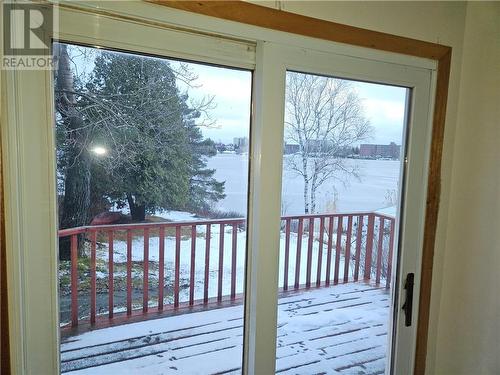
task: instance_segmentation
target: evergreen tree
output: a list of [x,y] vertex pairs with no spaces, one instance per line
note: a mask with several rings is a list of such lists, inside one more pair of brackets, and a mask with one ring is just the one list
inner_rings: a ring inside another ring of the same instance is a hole
[[[145,219],[146,213],[162,209],[185,209],[198,210],[205,209],[224,196],[224,183],[216,181],[213,177],[215,171],[206,168],[206,158],[214,155],[216,151],[214,141],[204,139],[197,123],[203,110],[207,108],[206,103],[195,108],[188,104],[188,95],[180,92],[177,83],[180,73],[175,71],[167,60],[128,54],[83,48],[86,52],[93,51],[93,70],[89,77],[79,78],[76,74],[76,69],[71,70],[73,82],[69,80],[68,75],[71,58],[67,52],[66,64],[56,72],[56,94],[59,190],[62,198],[60,228],[64,228],[88,224],[93,214],[108,204],[129,205],[133,220],[140,221]],[[81,215],[77,221],[64,219],[74,208]],[[96,147],[100,147],[107,151],[104,155],[96,155],[89,151]],[[70,202],[83,200],[89,204],[71,206]],[[76,48],[64,45],[63,52]],[[71,99],[70,108],[66,105],[68,94]]]
[[113,201],[120,203],[127,201],[134,220],[145,220],[145,212],[153,212],[158,209],[186,209],[197,210],[207,208],[210,204],[224,197],[223,191],[224,185],[213,178],[214,170],[206,169],[205,157],[216,154],[215,144],[210,140],[204,140],[196,122],[201,113],[187,105],[187,95],[182,95],[177,88],[175,74],[166,60],[108,52],[104,52],[97,57],[92,81],[86,86],[90,91],[96,93],[122,114],[122,118],[113,117],[111,127],[113,131],[114,144],[109,146],[110,154],[97,162],[108,171],[109,178],[101,182],[103,193],[108,194]]

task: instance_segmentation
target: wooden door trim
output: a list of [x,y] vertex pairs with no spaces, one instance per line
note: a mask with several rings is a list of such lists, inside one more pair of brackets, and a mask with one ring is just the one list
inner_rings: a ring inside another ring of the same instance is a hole
[[[421,375],[425,373],[432,278],[433,262],[441,183],[441,165],[451,57],[451,47],[438,44],[370,30],[314,18],[238,1],[184,1],[146,0],[153,3],[177,9],[265,28],[346,44],[429,59],[437,61],[437,76],[433,118],[433,125],[428,177],[428,183],[421,276],[420,299],[414,374]],[[2,269],[0,287],[1,294],[2,324],[5,322],[7,285],[4,278],[6,269]],[[5,214],[2,203],[0,211],[0,248],[4,249],[5,239]],[[8,330],[2,329],[2,364],[8,357]],[[4,252],[1,251],[0,266],[4,265]]]
[[439,207],[441,184],[441,166],[451,58],[452,48],[448,46],[342,24],[314,18],[240,1],[186,1],[146,0],[149,2],[185,11],[270,29],[351,45],[429,59],[437,61],[437,76],[434,106],[432,136],[428,175],[428,183],[422,258],[419,315],[417,325],[417,338],[414,375],[425,375],[433,264],[436,232]]

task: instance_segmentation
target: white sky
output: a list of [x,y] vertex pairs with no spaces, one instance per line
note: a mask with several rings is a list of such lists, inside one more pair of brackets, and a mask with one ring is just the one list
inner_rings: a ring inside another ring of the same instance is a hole
[[[213,119],[216,119],[217,126],[210,129],[202,128],[204,136],[225,143],[231,143],[233,138],[247,136],[249,131],[251,81],[251,73],[247,71],[235,70],[224,68],[195,64],[190,64],[193,71],[199,78],[197,82],[201,87],[191,90],[191,97],[200,98],[206,95],[215,95],[216,108],[212,111]],[[401,144],[405,105],[406,89],[404,88],[361,82],[353,82],[354,86],[363,102],[366,114],[375,130],[373,138],[365,143],[372,143],[387,144],[391,142]]]
[[251,84],[252,76],[251,71],[245,71],[198,64],[189,64],[193,73],[197,75],[198,79],[195,84],[200,86],[195,88],[190,88],[190,96],[197,100],[207,96],[215,96],[214,102],[216,106],[211,112],[211,119],[216,121],[215,126],[208,128],[202,128],[202,132],[204,136],[217,142],[228,143],[232,143],[234,137],[249,137]]
[[[234,137],[244,137],[249,135],[251,85],[252,75],[250,71],[232,69],[199,64],[189,63],[193,73],[199,77],[195,84],[199,87],[189,89],[189,94],[192,99],[198,100],[208,95],[215,96],[215,107],[211,112],[211,117],[215,122],[215,126],[208,128],[202,128],[203,135],[212,139],[217,142],[232,143]],[[404,116],[406,89],[392,86],[359,82],[353,82],[355,87],[364,104],[365,112],[375,130],[373,138],[363,143],[370,143],[387,144],[391,142],[402,144],[402,132],[404,121]],[[88,73],[93,69],[93,56],[89,59],[76,58],[74,67],[81,73],[82,71]]]
[[407,89],[405,88],[376,84],[359,82],[355,82],[354,84],[363,102],[366,115],[369,119],[371,124],[375,129],[373,139],[365,143],[387,144],[394,142],[400,145],[402,141],[405,111],[406,93]]

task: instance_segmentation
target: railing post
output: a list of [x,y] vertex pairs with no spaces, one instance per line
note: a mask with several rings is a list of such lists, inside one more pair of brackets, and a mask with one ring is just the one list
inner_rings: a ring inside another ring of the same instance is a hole
[[181,225],[176,225],[175,230],[175,249],[174,272],[174,308],[177,308],[179,306],[180,278],[180,249],[181,229]]
[[231,300],[235,300],[236,294],[236,277],[237,255],[237,224],[233,222],[232,227],[232,245],[231,268]]
[[349,274],[350,258],[351,242],[351,238],[353,222],[353,216],[349,214],[348,218],[347,237],[346,237],[345,258],[344,269],[343,282],[346,283],[349,281]]
[[366,243],[365,262],[364,279],[366,281],[370,280],[371,276],[372,250],[373,251],[374,228],[375,215],[371,212],[368,216],[368,221],[367,238]]
[[328,237],[327,248],[327,257],[326,272],[325,283],[327,286],[330,285],[331,259],[332,254],[333,234],[333,228],[334,216],[330,216],[329,219]]
[[159,288],[158,295],[158,308],[160,311],[163,310],[164,300],[164,270],[165,262],[164,264],[165,241],[165,227],[159,227],[159,265],[158,288]]
[[208,304],[209,272],[210,253],[211,231],[211,224],[207,224],[206,226],[206,230],[205,241],[206,241],[205,248],[205,258],[204,281],[204,296],[203,300],[204,304]]
[[325,218],[321,216],[320,221],[319,243],[318,252],[317,274],[316,279],[316,285],[318,288],[321,284],[322,259],[323,245],[324,236],[324,232]]
[[298,225],[297,242],[296,257],[295,272],[295,276],[294,289],[299,289],[300,283],[300,267],[301,259],[302,241],[303,223],[303,219],[301,218],[300,217]]
[[127,290],[127,315],[131,315],[132,311],[132,279],[131,275],[132,261],[132,232],[129,228],[129,230],[127,230],[127,274],[126,278]]
[[383,245],[383,239],[384,233],[385,221],[383,217],[379,217],[379,232],[378,236],[377,253],[377,259],[376,280],[376,285],[380,284],[381,273],[382,267]]
[[306,288],[309,288],[311,284],[312,262],[312,253],[314,237],[314,219],[312,216],[310,219],[309,217],[308,240],[307,262],[306,264],[307,268],[306,269]]
[[340,259],[340,255],[342,248],[342,244],[341,239],[342,241],[343,220],[343,216],[338,216],[337,219],[337,232],[336,239],[335,258],[334,279],[334,285],[338,284],[339,276]]
[[284,269],[283,290],[287,291],[288,289],[289,260],[290,242],[291,220],[292,219],[286,219],[285,222],[285,240]]
[[190,271],[190,275],[189,298],[189,304],[191,307],[194,303],[194,281],[195,267],[196,245],[196,225],[192,225],[191,228],[191,248]]
[[360,264],[361,258],[361,251],[363,235],[364,215],[359,215],[361,216],[358,216],[357,226],[356,243],[355,262],[354,279],[355,282],[358,281],[359,277]]
[[114,291],[114,260],[113,253],[114,249],[113,242],[113,230],[109,230],[108,233],[108,310],[109,318],[112,319],[114,311],[114,301],[113,297]]
[[91,240],[91,248],[90,271],[90,303],[90,321],[91,325],[94,325],[96,320],[96,230],[91,230],[90,234]]
[[78,308],[78,235],[74,233],[71,237],[71,255],[70,253],[71,260],[71,318],[72,326],[75,327],[78,325],[78,319],[79,315]]
[[394,246],[395,230],[395,219],[391,217],[390,224],[390,230],[388,258],[388,262],[386,280],[386,288],[389,289],[390,287],[391,280],[393,253]]
[[220,302],[222,301],[223,273],[224,250],[224,236],[225,226],[224,224],[220,224],[219,241],[219,254],[218,275],[218,282],[217,297],[217,301]]
[[144,246],[143,269],[143,313],[148,313],[149,289],[149,229],[145,228],[144,231]]

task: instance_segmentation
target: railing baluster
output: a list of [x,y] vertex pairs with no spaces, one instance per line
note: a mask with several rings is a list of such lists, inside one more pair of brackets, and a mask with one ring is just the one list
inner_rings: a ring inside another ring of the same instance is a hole
[[358,216],[357,224],[356,245],[355,260],[354,281],[358,281],[359,277],[360,264],[361,256],[361,252],[363,233],[364,218],[363,214]]
[[349,214],[348,219],[347,235],[346,239],[345,256],[344,271],[344,275],[343,279],[344,283],[348,283],[349,279],[350,254],[351,246],[351,238],[353,222],[353,216]]
[[326,285],[330,285],[331,260],[332,256],[333,233],[333,230],[334,216],[330,216],[329,219],[329,226],[328,231],[329,233],[327,245],[327,254],[326,275],[326,279],[325,283]]
[[302,244],[303,220],[304,219],[300,218],[298,224],[298,230],[296,258],[295,271],[295,276],[294,289],[299,289],[300,283],[300,275],[301,271],[300,267],[301,257]]
[[379,217],[379,230],[377,254],[377,259],[376,280],[376,284],[378,285],[380,284],[381,272],[382,265],[383,243],[384,230],[385,222],[383,217]]
[[205,238],[206,242],[205,249],[205,260],[204,281],[204,304],[208,304],[209,272],[210,253],[211,231],[211,224],[207,224],[206,229],[206,234]]
[[175,247],[174,276],[174,308],[177,308],[179,305],[180,280],[180,250],[181,230],[181,226],[177,225],[175,228],[176,243]]
[[364,280],[366,281],[371,279],[371,273],[372,253],[373,249],[374,229],[374,214],[369,214],[368,217],[367,240],[366,244],[365,261]]
[[335,259],[334,280],[334,284],[338,284],[339,277],[340,259],[340,255],[342,248],[342,240],[343,220],[343,216],[338,216],[337,221],[337,231],[336,242]]
[[191,250],[190,271],[190,275],[189,304],[191,307],[194,303],[194,287],[195,263],[195,259],[196,253],[195,255],[196,247],[196,225],[192,225],[191,228]]
[[288,290],[289,259],[290,245],[290,234],[291,220],[286,218],[285,223],[285,251],[284,258],[285,256],[284,263],[284,271],[283,290]]
[[[191,227],[189,286],[189,305],[193,306],[201,297],[195,298],[197,228],[201,225],[206,225],[203,303],[208,304],[209,300],[211,231],[212,225],[218,225],[220,229],[218,246],[219,250],[216,299],[220,303],[226,294],[233,301],[237,299],[238,232],[240,223],[244,223],[245,219],[227,219],[202,222],[181,222],[169,224],[162,223],[92,226],[59,230],[59,238],[70,236],[71,251],[70,270],[71,306],[71,326],[77,326],[79,322],[78,287],[78,237],[82,232],[90,242],[90,324],[96,324],[99,308],[97,304],[97,238],[100,232],[107,233],[108,250],[108,314],[110,320],[115,318],[114,309],[114,249],[115,231],[126,231],[126,313],[131,316],[133,307],[132,258],[133,235],[134,231],[142,230],[144,239],[142,313],[149,313],[149,241],[151,228],[159,231],[158,311],[164,310],[165,278],[165,244],[166,228],[175,227],[175,245],[173,307],[177,309],[180,305],[180,270],[182,231],[182,226]],[[312,282],[320,287],[325,276],[325,285],[336,284],[340,281],[340,253],[344,251],[343,283],[350,283],[352,273],[354,281],[358,281],[361,268],[361,251],[365,246],[364,269],[364,280],[372,280],[371,271],[374,270],[374,281],[378,286],[386,274],[386,288],[390,288],[395,235],[395,219],[388,216],[375,213],[363,213],[349,214],[326,214],[294,216],[285,216],[280,219],[285,222],[285,237],[283,271],[283,290],[290,290],[290,263],[295,263],[293,289],[310,288]],[[231,226],[231,241],[230,284],[230,288],[225,288],[223,282],[228,275],[224,276],[225,239],[225,230],[226,226]],[[296,259],[290,259],[291,232],[293,220],[298,220]],[[312,274],[314,253],[315,229],[318,233],[318,252],[316,274]],[[302,250],[305,222],[308,226],[307,260],[302,259]],[[376,223],[379,229],[377,240],[377,261],[373,259]],[[384,255],[384,245],[388,246],[388,258],[386,267]],[[306,261],[304,278],[302,278],[301,262]],[[322,266],[326,262],[326,275],[323,275]],[[386,239],[385,227],[391,230]],[[333,243],[334,227],[336,231],[336,242]],[[331,259],[335,245],[335,260]],[[354,235],[356,239],[355,250],[353,245]],[[343,243],[345,230],[345,250]],[[356,224],[356,233],[352,233]],[[354,265],[350,264],[352,258]],[[366,233],[366,245],[364,239]],[[325,249],[327,254],[323,256]]]
[[158,308],[160,311],[163,310],[164,300],[164,272],[165,264],[164,260],[165,246],[165,227],[159,227],[159,265],[158,286],[159,290],[158,291]]
[[147,313],[148,309],[149,293],[149,229],[145,227],[143,237],[144,235],[144,246],[143,269],[143,313]]
[[91,230],[90,234],[91,240],[91,248],[90,271],[90,278],[91,276],[90,285],[90,323],[94,326],[96,319],[96,230]]
[[224,250],[224,234],[225,226],[224,224],[220,224],[219,241],[219,252],[218,273],[218,283],[217,300],[218,302],[222,301],[223,273]]
[[78,306],[78,234],[72,234],[71,237],[71,285],[71,318],[72,326],[74,327],[78,325],[78,319],[79,315]]
[[312,263],[312,254],[314,235],[314,219],[312,216],[309,220],[308,239],[308,247],[306,269],[306,288],[309,288],[311,283]]
[[132,261],[132,232],[129,228],[127,231],[127,285],[127,315],[130,315],[132,312],[132,279],[131,275]]
[[320,221],[319,244],[318,249],[318,255],[317,270],[316,285],[318,288],[321,284],[322,259],[323,244],[324,234],[324,226],[325,218],[321,216]]
[[392,268],[393,252],[394,247],[395,229],[395,219],[391,219],[390,222],[390,234],[389,243],[388,262],[386,280],[386,288],[388,289],[390,288]]
[[112,319],[114,311],[114,299],[113,301],[114,293],[114,273],[113,244],[113,230],[109,230],[108,233],[108,288],[108,304],[109,318]]
[[236,277],[237,255],[237,224],[233,223],[232,226],[232,246],[231,269],[231,300],[234,300],[236,295]]

